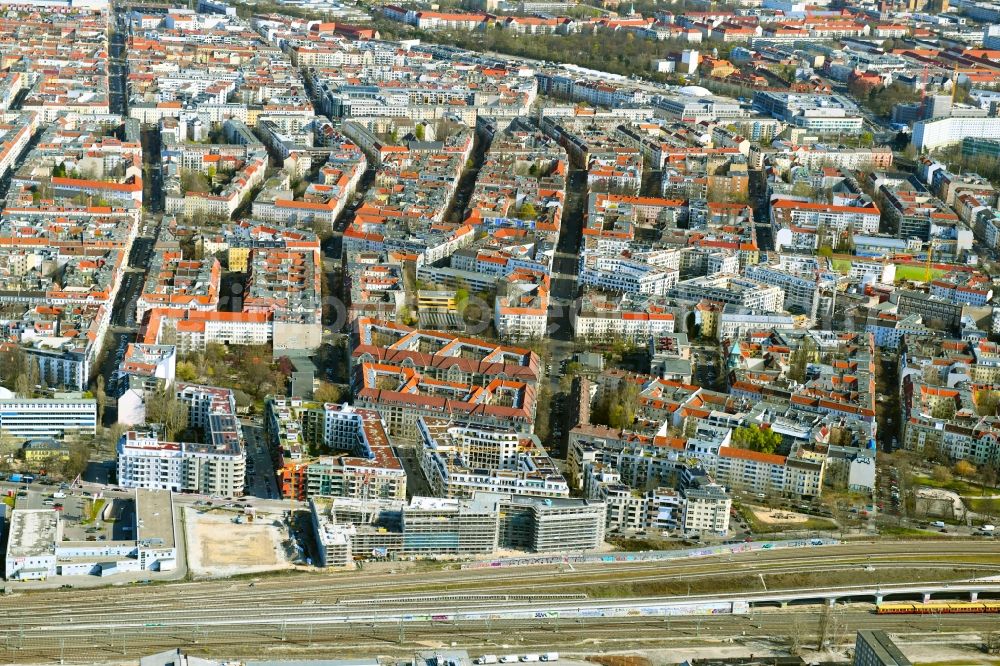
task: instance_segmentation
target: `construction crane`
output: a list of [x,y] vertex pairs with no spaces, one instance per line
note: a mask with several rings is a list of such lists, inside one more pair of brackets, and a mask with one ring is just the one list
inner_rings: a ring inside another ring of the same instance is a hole
[[932,274],[932,262],[935,243],[934,240],[930,240],[928,244],[928,249],[926,262],[925,275],[925,282],[930,282]]

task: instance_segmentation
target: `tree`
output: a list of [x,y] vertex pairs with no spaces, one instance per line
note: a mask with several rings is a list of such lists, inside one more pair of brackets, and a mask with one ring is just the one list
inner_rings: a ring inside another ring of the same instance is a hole
[[89,463],[91,451],[91,447],[90,443],[84,440],[75,439],[69,441],[69,455],[61,464],[61,473],[64,479],[72,479],[81,474],[85,471]]
[[146,399],[146,423],[162,424],[164,439],[171,440],[188,426],[188,407],[179,400],[174,392],[166,390],[160,390]]
[[517,214],[519,219],[528,220],[537,220],[538,214],[534,206],[529,202],[528,202],[521,205]]
[[462,314],[467,306],[469,298],[469,290],[463,287],[459,287],[455,292],[454,301],[455,299],[455,309],[458,314]]
[[425,137],[425,129],[424,124],[420,123],[415,126],[414,135],[418,141],[424,141]]
[[797,382],[801,383],[805,382],[808,364],[815,360],[816,345],[812,337],[807,335],[802,338],[797,348],[789,357],[789,367],[788,374],[789,378]]
[[956,406],[954,402],[946,399],[937,403],[932,410],[931,414],[933,418],[944,420],[952,419],[955,415],[956,411]]
[[319,402],[328,403],[339,403],[343,401],[345,394],[344,390],[338,385],[325,382],[321,382],[318,388],[314,389],[313,399]]
[[104,376],[99,374],[96,382],[95,397],[97,405],[98,417],[98,424],[102,423],[107,399]]
[[630,380],[621,380],[615,392],[608,389],[603,389],[592,413],[592,422],[609,426],[614,429],[625,429],[633,425],[638,407],[639,386]]
[[212,190],[212,185],[210,179],[203,173],[196,171],[184,169],[180,173],[181,189],[186,192],[210,193]]
[[965,460],[959,460],[954,464],[953,471],[956,476],[970,478],[976,474],[976,466]]
[[936,465],[932,471],[932,478],[939,483],[949,483],[952,479],[952,475],[948,468],[942,465]]
[[189,382],[197,381],[198,373],[197,368],[192,362],[186,361],[179,361],[176,365],[175,373],[178,380]]
[[995,416],[997,413],[997,409],[1000,404],[1000,395],[997,391],[983,390],[977,393],[975,399],[975,404],[978,416]]
[[30,381],[26,373],[22,373],[16,376],[14,386],[14,391],[20,398],[32,398],[34,395],[34,386]]
[[991,488],[996,486],[1000,477],[1000,473],[994,463],[989,462],[984,465],[980,466],[978,470],[978,478],[983,485]]
[[781,435],[769,428],[763,429],[756,424],[737,428],[733,431],[732,440],[732,445],[739,448],[765,453],[774,453],[782,441]]

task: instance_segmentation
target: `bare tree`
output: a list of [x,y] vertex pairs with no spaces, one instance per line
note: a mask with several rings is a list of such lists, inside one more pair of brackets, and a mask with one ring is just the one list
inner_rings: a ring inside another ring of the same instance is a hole
[[164,438],[168,440],[172,439],[187,427],[188,417],[188,410],[186,405],[178,400],[175,394],[171,391],[162,390],[146,399],[146,422],[159,424],[163,426]]
[[106,405],[107,397],[105,389],[105,381],[103,375],[98,375],[96,383],[95,396],[98,415],[98,424],[103,423],[104,413]]

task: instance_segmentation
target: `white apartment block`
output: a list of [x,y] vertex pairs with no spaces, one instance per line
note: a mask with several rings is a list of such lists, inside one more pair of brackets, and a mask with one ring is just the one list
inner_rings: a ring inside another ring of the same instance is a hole
[[544,338],[547,332],[548,316],[548,308],[537,308],[506,306],[501,306],[499,299],[495,302],[494,323],[498,336],[504,340],[524,340]]
[[175,386],[177,398],[188,407],[188,426],[199,428],[205,433],[205,442],[193,443],[161,441],[155,432],[127,431],[117,444],[119,485],[123,487],[198,493],[227,496],[241,496],[244,492],[246,468],[246,457],[241,428],[235,412],[235,399],[232,390],[179,383]]
[[780,229],[776,238],[776,247],[780,250],[781,245],[791,244],[788,237],[795,228],[817,229],[825,228],[828,234],[850,231],[857,234],[876,234],[879,228],[880,211],[875,205],[859,206],[833,205],[792,200],[780,199],[772,202],[771,207],[772,223]]
[[975,137],[989,139],[1000,139],[1000,118],[994,117],[951,117],[914,122],[911,142],[918,151],[922,152],[934,150],[941,147],[957,144],[967,137]]
[[742,337],[748,332],[754,330],[761,330],[791,328],[795,327],[795,320],[793,316],[785,314],[763,314],[744,312],[724,312],[719,315],[717,335],[719,340],[735,340]]
[[68,435],[79,434],[87,434],[92,435],[96,433],[97,413],[96,400],[80,398],[28,399],[13,398],[0,400],[0,432],[22,441],[38,438],[62,438]]
[[673,313],[650,311],[619,311],[608,312],[584,309],[573,317],[574,337],[578,339],[599,339],[618,338],[634,340],[647,340],[651,337],[674,332],[676,323]]
[[217,451],[206,445],[185,443],[161,442],[155,433],[130,431],[123,435],[118,444],[118,482],[121,487],[166,490],[177,492],[190,492],[231,497],[242,495],[245,481],[245,455],[242,448],[238,451],[232,449]]
[[677,284],[680,273],[675,269],[668,269],[620,256],[584,255],[580,257],[579,285],[590,286],[616,292],[655,295],[665,295],[670,288]]
[[703,533],[724,534],[728,533],[732,499],[718,486],[709,486],[701,488],[686,489],[683,506],[682,521],[684,533]]
[[420,417],[417,423],[422,445],[421,466],[434,495],[444,497],[471,497],[477,491],[497,492],[538,497],[569,497],[569,487],[551,459],[535,438],[508,428],[483,426],[425,417]]
[[705,299],[740,306],[758,312],[779,312],[783,311],[784,293],[780,287],[768,285],[739,275],[721,273],[713,276],[690,279],[678,283],[671,291],[672,296],[686,300],[699,301]]

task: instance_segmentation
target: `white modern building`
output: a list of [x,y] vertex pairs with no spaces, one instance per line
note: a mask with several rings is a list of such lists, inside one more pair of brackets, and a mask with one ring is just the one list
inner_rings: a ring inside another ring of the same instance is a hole
[[569,489],[566,481],[537,439],[509,428],[483,426],[421,416],[416,423],[422,444],[421,466],[432,490],[438,497],[471,497],[478,491],[510,493],[527,496],[544,497],[569,497]]
[[23,399],[19,398],[0,399],[0,431],[12,437],[23,440],[39,438],[61,438],[73,434],[96,434],[97,412],[96,400],[91,398],[74,397],[68,398]]
[[914,124],[911,142],[918,151],[923,152],[959,143],[966,137],[975,137],[989,139],[1000,139],[1000,117],[949,117],[918,122]]
[[177,398],[188,406],[188,426],[201,429],[205,434],[205,441],[196,443],[161,441],[156,432],[127,431],[117,444],[119,485],[123,487],[190,492],[228,496],[242,496],[245,487],[246,457],[242,439],[242,430],[235,413],[235,399],[231,390],[180,383],[176,385]]

